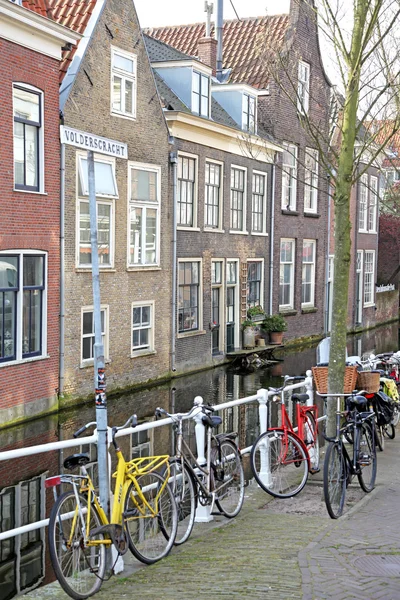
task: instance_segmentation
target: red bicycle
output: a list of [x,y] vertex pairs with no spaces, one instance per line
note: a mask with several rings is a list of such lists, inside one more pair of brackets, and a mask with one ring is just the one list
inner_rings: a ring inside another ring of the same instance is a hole
[[274,394],[272,400],[281,402],[281,425],[277,427],[272,427],[258,437],[252,448],[250,457],[251,467],[255,478],[260,487],[270,494],[276,497],[285,498],[294,496],[302,490],[306,483],[309,473],[313,474],[319,471],[319,446],[317,421],[318,417],[318,409],[316,405],[305,405],[309,397],[307,393],[299,394],[292,394],[291,399],[295,404],[297,428],[294,428],[288,414],[285,404],[285,392],[290,381],[300,381],[305,377],[297,376],[293,377],[285,376],[282,388],[268,388]]

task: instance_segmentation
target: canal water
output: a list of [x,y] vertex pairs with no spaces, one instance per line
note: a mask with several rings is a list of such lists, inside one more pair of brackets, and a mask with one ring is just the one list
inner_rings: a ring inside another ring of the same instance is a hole
[[[171,412],[185,412],[191,409],[195,396],[202,396],[205,403],[216,404],[253,395],[258,389],[281,385],[283,375],[302,375],[316,363],[316,346],[307,348],[287,350],[280,355],[281,360],[276,364],[250,372],[225,366],[179,378],[167,384],[146,389],[114,398],[110,396],[108,404],[108,420],[110,426],[123,424],[131,414],[136,413],[140,422],[153,420],[156,407],[160,406]],[[0,463],[0,533],[48,517],[54,501],[51,492],[44,489],[44,478],[61,472],[63,461],[68,454],[84,451],[90,453],[91,461],[89,468],[95,481],[97,477],[96,447],[78,446],[60,453],[52,452]],[[46,548],[46,530],[42,528],[11,539],[0,541],[0,600],[9,600],[54,579]],[[46,418],[33,421],[23,426],[0,430],[0,451],[69,439],[82,424],[95,420],[95,409],[93,404],[85,404]],[[348,337],[348,355],[362,355],[400,349],[399,324],[395,324],[375,329],[358,336]],[[125,457],[133,457],[172,452],[172,442],[171,427],[163,427],[152,431],[135,433],[120,440]],[[246,447],[252,444],[258,435],[258,402],[222,411],[223,431],[238,431],[240,447]],[[194,449],[195,444],[193,423],[186,422],[186,437]],[[277,420],[276,405],[272,417],[272,424]],[[246,463],[246,475],[250,476]]]

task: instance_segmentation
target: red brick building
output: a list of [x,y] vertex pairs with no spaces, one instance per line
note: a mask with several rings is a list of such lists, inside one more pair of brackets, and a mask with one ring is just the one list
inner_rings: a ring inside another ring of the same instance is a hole
[[[57,406],[59,357],[60,216],[59,104],[58,81],[59,64],[62,46],[74,43],[79,36],[48,19],[41,3],[0,0],[0,33],[1,113],[0,132],[2,143],[0,147],[1,212],[0,227],[0,425],[9,424],[51,411]],[[33,5],[37,12],[26,9]]]

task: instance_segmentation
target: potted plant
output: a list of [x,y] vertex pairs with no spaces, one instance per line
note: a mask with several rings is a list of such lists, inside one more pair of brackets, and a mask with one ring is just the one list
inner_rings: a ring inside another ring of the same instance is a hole
[[256,334],[255,327],[256,329],[255,323],[251,320],[246,320],[242,322],[243,338],[243,348],[254,348],[255,344],[255,332]]
[[264,319],[261,325],[262,330],[269,333],[270,341],[271,344],[282,344],[283,337],[283,333],[287,330],[287,323],[284,317],[278,313],[274,315],[267,315]]
[[249,320],[256,321],[261,321],[266,317],[265,313],[263,309],[260,305],[257,305],[252,307],[248,308],[247,312],[247,316]]

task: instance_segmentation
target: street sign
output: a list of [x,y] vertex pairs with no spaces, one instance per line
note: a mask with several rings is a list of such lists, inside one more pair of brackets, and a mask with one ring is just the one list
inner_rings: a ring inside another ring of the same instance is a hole
[[60,135],[61,143],[72,145],[86,150],[108,155],[124,159],[128,159],[128,151],[127,144],[114,140],[106,138],[86,132],[81,131],[65,126],[60,126]]

